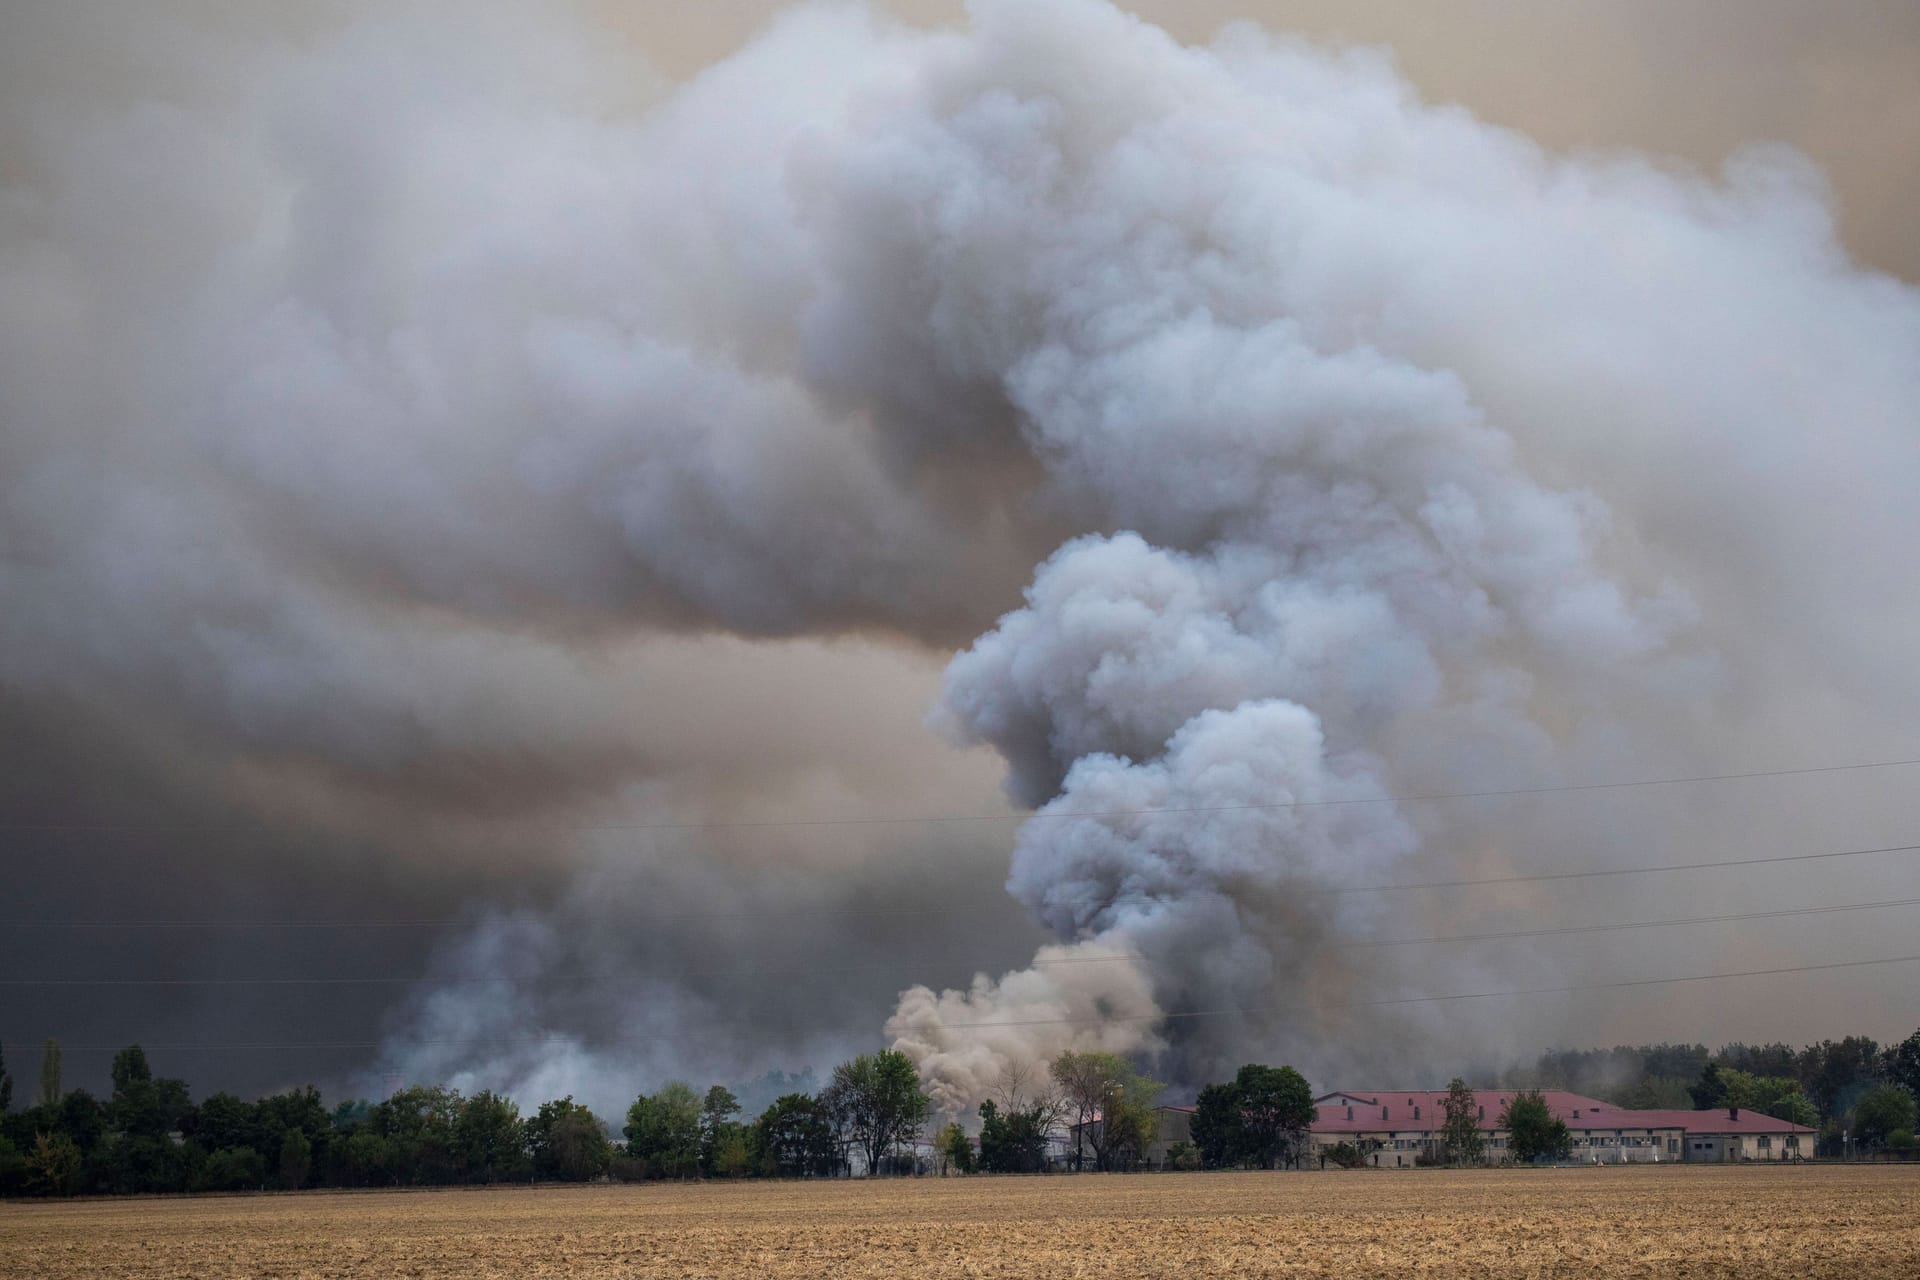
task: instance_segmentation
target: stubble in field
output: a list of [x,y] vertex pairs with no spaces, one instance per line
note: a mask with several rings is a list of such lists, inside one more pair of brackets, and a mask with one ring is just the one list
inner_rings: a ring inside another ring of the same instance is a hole
[[0,1277],[247,1277],[867,1277],[1418,1276],[1451,1277],[1913,1277],[1920,1274],[1920,1166],[1801,1168],[1682,1167],[1410,1173],[1160,1175],[402,1192],[0,1205]]

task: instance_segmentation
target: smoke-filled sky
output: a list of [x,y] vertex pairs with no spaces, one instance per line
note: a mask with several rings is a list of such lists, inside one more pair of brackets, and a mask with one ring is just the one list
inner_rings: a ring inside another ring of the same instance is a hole
[[200,1088],[378,1090],[399,1079],[582,1097],[608,1112],[671,1076],[733,1081],[899,1043],[957,1111],[1013,1066],[1086,1044],[1133,1051],[1182,1089],[1253,1059],[1297,1062],[1319,1082],[1425,1085],[1557,1044],[1905,1034],[1919,1018],[1911,965],[1464,1002],[1384,1003],[1410,997],[1843,962],[1910,953],[1911,907],[1513,940],[1378,946],[1401,940],[1920,897],[1914,854],[1476,889],[1363,892],[1369,886],[1918,844],[1912,767],[1447,801],[1398,798],[1920,758],[1911,657],[1920,641],[1920,245],[1920,21],[1907,5],[1644,5],[1336,5],[984,0],[960,6],[588,5],[15,5],[0,40],[0,833],[5,880],[0,1043],[65,1039],[71,1081],[99,1085],[110,1045],[138,1039]]

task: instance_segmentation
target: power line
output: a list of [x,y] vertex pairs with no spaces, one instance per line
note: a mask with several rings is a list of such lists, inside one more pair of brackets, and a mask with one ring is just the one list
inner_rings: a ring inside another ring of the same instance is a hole
[[1328,894],[1440,889],[1676,872],[1809,861],[1888,853],[1905,853],[1920,850],[1920,845],[1903,845],[1716,861],[1555,873],[1541,873],[1481,878],[1317,889],[1312,892]]
[[[1806,915],[1854,912],[1920,905],[1920,897],[1884,901],[1789,908],[1695,917],[1613,922],[1488,933],[1401,939],[1347,941],[1333,944],[1336,948],[1383,948],[1529,938],[1748,921]],[[512,983],[517,979],[497,976],[420,975],[414,976],[314,977],[98,978],[0,978],[0,987],[97,987],[262,986],[479,985]],[[762,968],[719,968],[644,975],[650,979],[671,981],[700,977],[752,977],[774,972],[789,972],[790,966]],[[1028,968],[1120,962],[1136,959],[1135,953],[1121,952],[1094,956],[1038,958],[1028,962]],[[825,969],[808,968],[809,976],[848,976],[875,972],[876,965]],[[930,966],[942,961],[919,959],[907,963]]]
[[[1322,1011],[1352,1010],[1432,1003],[1624,989],[1862,968],[1920,962],[1920,954],[1714,973],[1487,991],[1399,997],[1318,1005]],[[1276,1005],[1217,1009],[1161,1012],[1150,1014],[1004,1020],[945,1024],[949,1031],[983,1030],[1048,1025],[1102,1025],[1117,1022],[1150,1022],[1297,1012]],[[150,1052],[371,1049],[384,1047],[386,1041],[284,1041],[157,1043],[142,1046]],[[407,1040],[408,1046],[474,1048],[579,1043],[583,1037],[567,1035],[527,1037]],[[62,1052],[115,1052],[127,1046],[116,1044],[62,1044]],[[678,1040],[688,1033],[661,1033],[627,1038],[622,1043]]]
[[[1886,854],[1920,852],[1920,844],[1913,844],[1700,862],[1447,880],[1304,888],[1296,891],[1303,896],[1430,890],[1723,869]],[[0,919],[0,928],[151,929],[358,929],[470,927],[481,922],[477,917],[382,920],[54,920],[29,918]],[[788,918],[943,915],[952,909],[945,907],[822,907],[766,911],[688,912],[632,917],[636,920],[762,920]],[[1131,894],[1093,898],[1049,899],[1042,906],[1112,906],[1165,901],[1165,895]]]
[[[1858,968],[1920,962],[1920,954],[1893,957],[1704,974],[1557,986],[1390,998],[1317,1006],[1323,1010],[1348,1010],[1455,1001],[1621,989]],[[1273,1005],[1211,1010],[1178,1011],[1148,1015],[1119,1015],[1094,1018],[1017,1020],[951,1024],[952,1029],[975,1029],[1083,1023],[1096,1025],[1118,1021],[1152,1021],[1291,1012]]]
[[1704,925],[1816,914],[1839,913],[1920,905],[1920,897],[1876,902],[1781,909],[1751,912],[1643,921],[1631,921],[1440,937],[1349,942],[1336,945],[1352,948],[1380,948],[1529,938],[1620,931],[1645,928]]
[[[837,818],[730,820],[620,824],[537,824],[523,829],[584,833],[607,832],[665,832],[994,822],[1151,816],[1430,802],[1558,794],[1827,774],[1920,765],[1918,758],[1768,770],[1469,791],[1415,793],[1362,797],[1114,810],[1063,810],[975,814],[867,816]],[[235,829],[227,824],[56,823],[0,823],[0,831],[97,833],[120,832],[203,832]]]
[[[517,981],[511,977],[437,976],[320,977],[271,977],[148,979],[92,978],[0,979],[0,987],[125,986],[256,986],[407,985],[413,984],[474,985],[501,984]],[[645,979],[671,981],[695,977],[729,976],[750,977],[794,972],[794,965],[774,967],[709,969],[642,975]],[[1036,959],[1027,963],[1031,967],[1118,962],[1134,958],[1130,952],[1105,955]],[[845,968],[806,968],[808,976],[845,976],[875,972],[876,965]],[[931,964],[937,961],[913,961],[917,964]]]

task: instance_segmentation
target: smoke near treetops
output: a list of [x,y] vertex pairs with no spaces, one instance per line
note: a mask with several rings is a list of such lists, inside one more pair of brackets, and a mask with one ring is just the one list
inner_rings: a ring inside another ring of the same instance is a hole
[[377,1052],[180,1065],[194,1079],[416,1078],[612,1104],[672,1073],[727,1080],[889,1042],[912,1054],[949,1111],[980,1098],[1004,1069],[1082,1046],[1132,1051],[1181,1084],[1260,1058],[1381,1079],[1572,1036],[1815,1035],[1822,991],[1845,991],[1849,1026],[1898,1008],[1902,975],[1666,989],[1646,998],[1377,1005],[1383,998],[1849,959],[1906,933],[1898,912],[1832,923],[1419,949],[1368,945],[1427,934],[1894,896],[1913,866],[1890,859],[1803,872],[1420,895],[1352,891],[1391,882],[1912,843],[1903,773],[1451,802],[1401,797],[1912,757],[1920,619],[1920,292],[1847,257],[1821,173],[1792,150],[1752,147],[1709,174],[1628,152],[1564,155],[1415,94],[1386,56],[1237,26],[1197,49],[1095,0],[975,0],[964,28],[921,30],[858,8],[800,7],[690,81],[666,86],[579,15],[526,8],[377,6],[277,28],[63,7],[15,16],[13,49],[86,48],[94,80],[7,107],[0,231],[0,691],[8,716],[8,867],[22,918],[359,922],[355,928],[15,933],[9,971],[79,976],[428,976],[415,987],[7,994],[1,1036],[223,1043],[370,1037]]

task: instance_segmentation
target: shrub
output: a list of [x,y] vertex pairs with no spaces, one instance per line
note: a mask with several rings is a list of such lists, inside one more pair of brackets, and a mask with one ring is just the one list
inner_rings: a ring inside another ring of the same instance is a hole
[[209,1155],[201,1172],[201,1187],[207,1190],[233,1191],[260,1188],[266,1179],[265,1162],[262,1156],[250,1146],[223,1148]]
[[1362,1167],[1364,1160],[1364,1156],[1357,1147],[1348,1142],[1343,1141],[1336,1144],[1325,1152],[1327,1160],[1339,1167],[1350,1169]]

